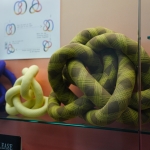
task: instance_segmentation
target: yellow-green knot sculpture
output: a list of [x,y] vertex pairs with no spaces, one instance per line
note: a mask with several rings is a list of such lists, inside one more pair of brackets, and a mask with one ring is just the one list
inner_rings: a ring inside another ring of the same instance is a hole
[[[95,28],[91,28],[84,30],[75,36],[69,44],[59,49],[51,56],[48,68],[49,81],[53,90],[50,95],[48,101],[48,114],[56,120],[66,120],[74,117],[79,116],[86,120],[88,123],[99,126],[105,126],[115,121],[119,121],[128,124],[138,124],[138,102],[139,104],[138,95],[136,89],[138,58],[138,43],[131,39],[120,33],[116,33],[106,28],[100,27]],[[141,62],[142,70],[141,68],[142,82],[142,97],[141,101],[142,115],[142,123],[147,123],[150,119],[150,58],[141,46]],[[76,85],[84,93],[83,96],[78,98],[69,88],[70,83]]]
[[37,74],[39,69],[38,66],[34,65],[28,68],[24,68],[22,71],[23,76],[17,79],[13,87],[9,89],[6,93],[5,97],[6,101],[6,112],[10,115],[15,115],[20,114],[27,117],[37,117],[41,116],[46,113],[47,109],[48,102],[48,98],[43,96],[43,92],[41,87],[39,83],[37,82],[35,78]]

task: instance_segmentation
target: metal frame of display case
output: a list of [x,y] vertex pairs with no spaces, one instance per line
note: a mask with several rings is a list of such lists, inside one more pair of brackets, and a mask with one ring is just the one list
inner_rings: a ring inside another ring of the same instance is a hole
[[138,113],[139,111],[138,115],[139,119],[139,133],[138,131],[139,139],[139,150],[143,149],[142,148],[141,143],[142,145],[141,134],[141,56],[140,58],[141,54],[140,52],[141,46],[141,0],[138,0],[138,92],[139,104],[139,108]]

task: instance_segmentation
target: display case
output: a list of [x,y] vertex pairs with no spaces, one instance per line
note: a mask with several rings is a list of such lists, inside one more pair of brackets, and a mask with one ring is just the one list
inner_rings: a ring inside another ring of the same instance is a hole
[[[143,97],[142,89],[147,90],[148,85],[149,83],[143,86],[143,82],[141,82],[141,78],[146,74],[145,82],[148,82],[148,74],[142,72],[142,69],[148,72],[149,54],[149,38],[148,31],[149,23],[147,19],[147,15],[149,11],[148,7],[150,2],[147,0],[141,3],[141,1],[128,1],[124,2],[117,0],[109,1],[101,1],[97,0],[93,2],[92,0],[88,1],[71,1],[67,0],[60,2],[60,47],[55,46],[57,51],[66,47],[63,52],[68,50],[68,54],[72,50],[68,49],[73,46],[76,42],[85,45],[84,40],[87,40],[89,37],[79,39],[79,36],[88,34],[89,36],[98,37],[102,29],[109,33],[105,37],[101,37],[95,42],[98,46],[96,42],[107,37],[115,38],[114,35],[122,40],[126,40],[131,45],[127,46],[126,43],[122,46],[136,50],[136,55],[129,51],[125,52],[130,60],[129,62],[121,55],[118,49],[115,55],[111,52],[108,54],[111,49],[116,48],[115,39],[112,43],[107,39],[101,41],[108,43],[106,45],[112,44],[115,47],[107,47],[108,51],[99,56],[102,60],[115,67],[115,59],[113,62],[110,57],[117,57],[119,63],[123,63],[131,64],[124,69],[118,66],[119,70],[124,70],[118,73],[119,82],[115,79],[117,83],[110,83],[115,85],[110,88],[106,86],[107,90],[111,90],[109,96],[102,90],[104,96],[99,95],[98,97],[109,99],[111,95],[115,95],[114,98],[129,96],[128,101],[131,102],[126,102],[123,97],[122,101],[117,104],[120,108],[114,108],[113,111],[118,111],[118,109],[126,111],[121,119],[116,117],[117,112],[110,114],[113,117],[107,117],[111,120],[100,121],[95,122],[87,120],[90,116],[94,116],[92,112],[86,119],[85,115],[81,114],[71,117],[67,119],[59,114],[62,110],[59,113],[55,111],[54,114],[46,111],[42,116],[31,116],[19,114],[11,115],[6,112],[4,104],[1,106],[0,115],[0,120],[4,134],[14,133],[8,129],[12,124],[19,129],[15,129],[17,135],[26,135],[29,130],[22,127],[23,126],[30,127],[38,130],[38,134],[34,132],[35,136],[47,137],[52,138],[51,135],[47,135],[49,128],[52,130],[57,130],[56,135],[62,133],[62,130],[66,131],[72,140],[71,142],[75,141],[79,138],[76,134],[76,132],[86,138],[86,132],[92,137],[86,141],[93,140],[95,143],[75,143],[75,144],[62,142],[62,149],[69,148],[75,150],[81,148],[90,149],[93,147],[96,149],[103,148],[107,149],[112,147],[117,150],[125,148],[128,149],[149,149],[147,140],[150,134],[148,110],[148,95],[145,100],[146,104],[141,104],[141,100]],[[56,53],[55,48],[52,54],[46,54],[46,58],[12,58],[6,58],[5,60],[7,68],[12,72],[13,72],[17,79],[24,76],[22,69],[27,67],[28,69],[33,65],[38,66],[39,70],[37,71],[35,79],[37,83],[41,88],[43,93],[43,97],[52,97],[52,107],[56,101],[53,102],[53,94],[50,95],[53,90],[64,88],[60,78],[62,75],[57,78],[57,75],[64,71],[59,69],[54,74],[49,77],[49,73],[51,73],[56,66],[50,68],[50,60],[52,65],[58,57],[53,55]],[[71,84],[68,89],[78,98],[82,97],[84,95],[90,96],[92,88],[91,85],[87,91],[83,90],[88,88],[88,75],[76,80],[85,80],[86,82],[74,83],[78,81],[72,79],[68,79]],[[54,29],[59,27],[56,23],[55,17],[57,17],[54,10],[47,15],[50,19],[49,26],[53,26],[50,29],[55,31],[55,35],[51,32],[47,34],[45,30],[43,34],[39,33],[35,34],[37,39],[48,37],[53,44],[58,38],[53,38],[58,32]],[[80,62],[88,60],[87,64],[92,66],[85,68],[91,73],[97,64],[97,57],[92,58],[93,54],[85,57],[81,51],[80,54],[75,56],[80,60]],[[107,143],[103,144],[98,142],[98,138],[104,142],[108,141],[104,138],[111,136],[112,134],[117,140],[122,139],[118,145],[113,143],[109,146]],[[6,77],[1,76],[0,81],[9,91],[12,87],[12,86]],[[91,107],[88,109],[104,109],[106,102],[103,102],[97,106],[90,105],[88,100],[87,107]],[[61,149],[56,143],[53,146],[47,143],[45,149],[49,147],[55,149]],[[31,147],[24,144],[23,148],[33,149],[34,141],[32,141],[33,145]],[[56,77],[59,84],[53,86],[53,82],[49,82],[52,80],[56,81]],[[94,40],[87,44],[89,47],[98,50],[91,44]],[[26,5],[30,2],[25,0],[22,4],[24,9]],[[110,100],[114,103],[109,106],[116,107],[116,100]],[[61,60],[60,64],[69,67],[69,64],[63,64],[63,60]],[[59,106],[68,105],[69,102],[65,102]],[[107,106],[107,113],[113,110]],[[40,6],[36,9],[44,9],[44,1],[43,3],[43,7]],[[131,96],[128,90],[132,90],[134,94]],[[128,83],[128,79],[125,79],[130,76],[131,83]],[[118,91],[123,95],[116,97]],[[91,75],[96,78],[96,73],[95,72]],[[58,113],[60,117],[52,117]],[[22,80],[16,83],[16,85],[21,84]],[[128,117],[128,113],[131,113],[132,118]],[[64,59],[66,53],[62,53],[64,57],[59,58]],[[103,80],[105,77],[109,74],[103,74]],[[130,138],[134,138],[133,143],[131,143]],[[83,65],[81,64],[77,64],[76,68]],[[143,125],[142,120],[148,121]],[[75,48],[75,51],[81,50],[79,48]],[[132,88],[127,85],[132,83]],[[125,86],[124,88],[120,83],[122,82]],[[126,110],[123,106],[128,105]],[[70,96],[68,96],[62,94],[65,98]],[[17,5],[14,0],[14,7]],[[72,58],[67,55],[67,57],[70,57],[67,62]],[[142,65],[142,60],[144,60],[144,65]],[[104,70],[109,70],[109,68],[104,68]],[[59,139],[55,134],[55,139]],[[31,35],[30,30],[27,34]],[[67,77],[69,73],[63,76]],[[117,86],[120,87],[115,91]],[[141,46],[143,47],[141,54]],[[146,51],[148,55],[144,55]],[[91,99],[95,102],[95,98]],[[45,135],[41,135],[43,131]],[[40,0],[35,2],[40,3]],[[102,80],[101,83],[105,86]],[[60,97],[60,94],[55,97]],[[22,140],[23,144],[26,141]],[[24,49],[24,56],[26,51]],[[96,114],[99,116],[100,112]],[[6,123],[6,130],[4,127]],[[102,56],[106,59],[103,60]],[[45,2],[51,3],[45,0]],[[29,39],[31,42],[33,39]],[[2,41],[0,45],[3,45]],[[65,78],[63,82],[65,84]],[[125,103],[122,106],[121,103]],[[30,24],[32,23],[30,19]],[[94,61],[96,65],[93,64]],[[126,143],[123,142],[124,139]],[[79,144],[80,146],[75,145]],[[79,105],[80,108],[81,103]]]

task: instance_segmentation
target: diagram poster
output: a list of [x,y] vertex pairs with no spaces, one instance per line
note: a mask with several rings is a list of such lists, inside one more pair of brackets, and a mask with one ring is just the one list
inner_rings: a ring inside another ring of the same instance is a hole
[[60,0],[1,0],[0,9],[1,22],[0,23],[0,59],[6,60],[9,59],[24,59],[45,58],[50,58],[50,57],[56,50],[60,48]]

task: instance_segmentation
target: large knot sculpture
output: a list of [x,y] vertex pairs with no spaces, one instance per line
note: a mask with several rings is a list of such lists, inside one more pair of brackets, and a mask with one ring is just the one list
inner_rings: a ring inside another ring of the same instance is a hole
[[[48,100],[48,114],[56,120],[66,120],[74,117],[79,116],[86,120],[90,124],[98,126],[105,126],[115,121],[119,121],[126,124],[131,124],[138,125],[138,108],[139,102],[137,89],[135,90],[136,86],[138,65],[138,43],[131,39],[120,33],[115,33],[114,31],[101,27],[96,28],[91,28],[84,30],[75,36],[69,44],[59,49],[51,56],[48,68],[49,81],[52,88],[53,89]],[[150,79],[149,75],[150,65],[150,58],[143,48],[140,48],[141,58],[142,89],[141,94],[142,123],[147,123],[150,119]],[[74,84],[83,92],[83,96],[78,98],[69,88],[69,84]]]
[[48,98],[44,96],[43,97],[43,92],[41,87],[39,83],[37,82],[35,78],[37,74],[39,69],[38,66],[34,65],[28,68],[24,68],[22,71],[23,76],[17,79],[13,87],[9,89],[6,93],[5,97],[6,101],[6,112],[10,115],[15,115],[20,114],[27,117],[38,117],[43,115],[46,113],[48,102]]
[[[15,84],[16,79],[15,75],[9,70],[6,68],[6,64],[5,61],[1,60],[0,61],[0,77],[3,76],[5,76],[10,82],[13,87],[14,82]],[[5,102],[5,96],[7,89],[6,90],[5,86],[2,86],[4,85],[0,83],[0,106],[3,106]]]

